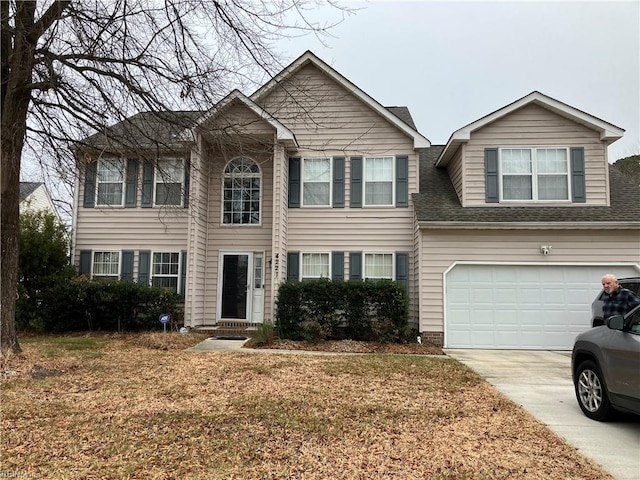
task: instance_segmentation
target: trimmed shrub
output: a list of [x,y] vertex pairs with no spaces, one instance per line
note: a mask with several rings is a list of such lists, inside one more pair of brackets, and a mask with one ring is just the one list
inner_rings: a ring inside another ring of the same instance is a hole
[[386,342],[403,342],[409,337],[408,318],[408,303],[404,288],[395,282],[390,280],[333,282],[327,278],[315,281],[299,282],[285,282],[279,288],[276,306],[276,329],[280,338],[314,341],[346,339]]
[[45,332],[86,331],[129,331],[156,330],[164,328],[158,319],[161,313],[171,314],[173,325],[183,321],[182,300],[178,294],[162,289],[134,283],[91,280],[85,277],[77,277],[67,282],[62,282],[45,292],[46,300],[41,311],[38,329]]

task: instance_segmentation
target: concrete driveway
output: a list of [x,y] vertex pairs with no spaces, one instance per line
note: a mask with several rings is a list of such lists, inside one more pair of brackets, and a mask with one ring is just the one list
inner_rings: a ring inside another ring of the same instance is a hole
[[576,401],[570,372],[571,352],[445,349],[446,354],[469,366],[511,400],[520,405],[586,456],[598,463],[618,480],[640,480],[640,417],[633,415],[624,415],[618,420],[606,423],[593,421],[583,415]]

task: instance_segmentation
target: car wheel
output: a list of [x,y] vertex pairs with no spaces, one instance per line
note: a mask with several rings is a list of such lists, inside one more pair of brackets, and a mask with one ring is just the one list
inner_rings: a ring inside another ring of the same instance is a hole
[[575,391],[579,406],[585,415],[590,418],[595,420],[602,421],[608,419],[613,412],[610,402],[608,398],[604,381],[600,372],[595,363],[589,360],[581,363],[578,367],[576,374]]

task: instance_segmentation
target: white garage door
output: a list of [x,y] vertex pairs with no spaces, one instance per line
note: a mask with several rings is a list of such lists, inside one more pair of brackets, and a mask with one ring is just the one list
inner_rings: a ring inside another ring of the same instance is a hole
[[636,276],[637,272],[631,267],[620,267],[616,268],[573,266],[456,265],[446,276],[446,293],[445,346],[449,348],[525,349],[571,350],[576,335],[590,328],[591,303],[601,289],[600,280],[603,274],[611,272],[619,277]]

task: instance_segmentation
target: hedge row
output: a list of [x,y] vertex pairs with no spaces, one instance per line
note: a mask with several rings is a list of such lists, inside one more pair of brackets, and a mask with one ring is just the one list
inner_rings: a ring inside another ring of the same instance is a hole
[[183,319],[182,299],[178,294],[161,289],[135,283],[90,280],[85,277],[78,277],[68,281],[64,281],[41,293],[37,308],[31,308],[29,299],[23,299],[17,307],[16,316],[17,328],[24,330],[34,330],[43,332],[88,331],[130,331],[151,330],[163,328],[158,317],[163,313],[171,314],[172,322],[182,323]]
[[303,339],[311,341],[346,339],[387,342],[402,342],[407,340],[410,334],[408,326],[408,302],[404,288],[392,280],[366,281],[333,281],[325,279],[315,281],[299,282],[286,282],[280,286],[276,306],[276,326],[278,335],[282,338],[297,340]]

